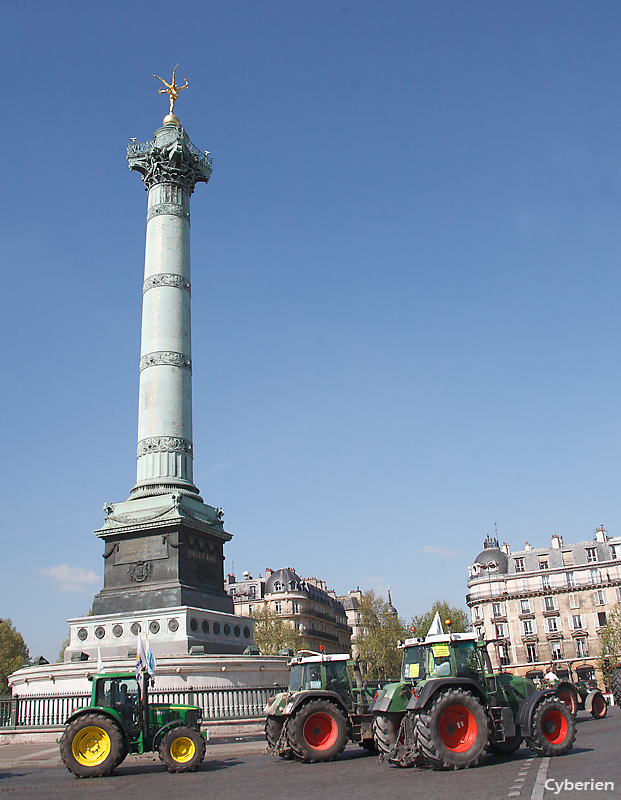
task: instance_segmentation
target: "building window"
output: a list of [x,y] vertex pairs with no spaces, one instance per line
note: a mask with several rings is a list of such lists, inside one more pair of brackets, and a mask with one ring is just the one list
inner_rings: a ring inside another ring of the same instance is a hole
[[254,599],[256,596],[256,587],[255,585],[251,585],[248,589],[248,594],[249,598]]
[[476,620],[480,620],[481,618],[481,610],[480,606],[475,606],[473,610],[474,612],[474,619]]
[[297,633],[300,633],[300,623],[296,621],[295,623],[294,621],[294,628]]
[[583,620],[582,615],[578,614],[576,615],[572,615],[571,620],[572,618],[572,629],[577,630],[583,629]]
[[556,610],[555,598],[551,596],[547,596],[543,598],[543,609],[547,612]]
[[537,649],[535,643],[527,643],[526,646],[527,656],[527,660],[529,663],[533,663],[537,661]]
[[591,582],[594,583],[600,583],[601,581],[601,576],[600,569],[598,568],[593,568],[590,570]]
[[558,617],[552,617],[547,620],[548,632],[554,633],[559,631],[558,621]]
[[590,548],[586,548],[587,563],[594,563],[598,561],[597,550],[594,546]]
[[607,617],[606,612],[597,612],[598,627],[603,627],[606,625],[607,621]]
[[515,568],[515,572],[524,572],[525,570],[525,559],[523,558],[515,558],[514,560]]
[[499,623],[495,625],[496,631],[496,638],[501,639],[507,638],[506,637],[505,626],[503,623]]
[[580,602],[579,597],[580,596],[573,594],[569,596],[569,606],[571,609],[575,609],[580,608]]
[[496,603],[492,603],[492,613],[494,618],[501,617],[505,615],[503,604],[498,602],[494,602]]
[[602,589],[598,589],[594,594],[594,599],[595,605],[605,605],[607,601],[606,592]]
[[292,613],[297,614],[299,613],[299,604],[297,601],[293,601],[292,604]]
[[523,614],[527,614],[532,613],[531,610],[530,601],[527,599],[522,599],[520,602],[520,613]]
[[501,643],[498,650],[500,664],[503,666],[508,666],[510,663],[510,661],[508,649],[508,645],[504,643]]
[[567,572],[566,575],[566,586],[569,588],[576,586],[575,574],[572,572]]
[[248,607],[248,612],[247,612],[249,616],[251,616],[253,612],[253,606],[251,603]]
[[587,640],[585,639],[576,639],[576,653],[578,658],[584,658],[588,657],[588,653]]
[[620,554],[621,546],[619,545],[614,545],[614,544],[610,546],[611,548],[611,556],[612,560],[615,560],[619,558]]
[[534,621],[528,619],[523,621],[523,627],[524,635],[528,636],[529,635],[533,635],[535,632],[534,625]]
[[281,614],[282,612],[282,602],[280,601],[276,601],[275,604],[275,611],[277,614]]
[[278,581],[274,581],[273,588],[274,592],[278,592],[283,591],[284,587],[282,583]]
[[573,565],[573,555],[571,551],[563,551],[562,555],[563,561],[563,565],[565,566],[569,566]]
[[552,661],[559,661],[563,659],[562,652],[562,647],[560,642],[553,642],[551,646]]
[[551,587],[551,580],[550,575],[545,575],[541,576],[541,588],[544,590],[549,590]]
[[549,566],[548,561],[548,555],[540,555],[539,558],[539,569],[542,570],[548,570]]

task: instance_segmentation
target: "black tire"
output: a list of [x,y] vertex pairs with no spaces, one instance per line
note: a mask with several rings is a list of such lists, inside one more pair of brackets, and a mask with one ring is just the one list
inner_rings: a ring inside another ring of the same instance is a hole
[[123,761],[127,754],[127,749],[123,732],[117,723],[109,717],[99,714],[84,714],[71,721],[62,735],[60,742],[60,752],[62,760],[69,771],[80,778],[108,776]]
[[362,739],[359,743],[362,748],[368,752],[374,753],[378,752],[374,739]]
[[331,702],[326,700],[312,700],[297,709],[294,715],[290,719],[287,726],[288,743],[296,757],[301,760],[310,763],[331,761],[341,753],[349,739],[348,722],[341,709]]
[[606,717],[608,708],[606,700],[601,692],[597,690],[594,694],[591,700],[591,716],[596,719],[602,719]]
[[291,750],[287,745],[287,740],[286,731],[281,740],[281,735],[283,728],[286,724],[288,718],[283,716],[276,717],[272,716],[268,716],[265,723],[265,735],[269,750],[274,752],[279,742],[280,744],[276,753],[280,758],[290,759],[294,756]]
[[517,734],[503,742],[490,742],[488,748],[491,753],[498,756],[507,756],[511,755],[520,748],[523,740],[521,734]]
[[437,769],[457,769],[466,768],[476,765],[485,751],[489,738],[489,728],[486,710],[479,701],[469,691],[460,689],[449,689],[438,694],[429,707],[414,715],[414,738],[419,755],[430,765]]
[[566,705],[572,714],[575,717],[578,711],[579,703],[578,693],[573,687],[563,686],[557,690],[557,698]]
[[573,745],[576,734],[576,721],[567,706],[557,698],[545,698],[535,707],[532,717],[532,734],[525,738],[526,745],[538,756],[557,756],[564,755]]
[[373,735],[376,749],[380,754],[385,755],[393,749],[397,741],[397,736],[404,714],[395,712],[375,713],[372,724]]
[[203,761],[205,754],[205,741],[202,735],[194,729],[184,726],[179,726],[174,728],[165,735],[159,746],[159,756],[168,771],[176,773],[195,771]]
[[616,706],[621,706],[621,664],[618,664],[615,669],[611,681],[611,688]]

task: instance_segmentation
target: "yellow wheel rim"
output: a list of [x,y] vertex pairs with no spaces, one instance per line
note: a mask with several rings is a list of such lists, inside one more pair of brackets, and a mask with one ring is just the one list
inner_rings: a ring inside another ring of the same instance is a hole
[[72,752],[75,759],[80,765],[88,767],[94,767],[103,763],[109,755],[111,750],[111,743],[108,734],[101,728],[94,726],[89,726],[79,731],[72,740]]
[[173,741],[170,748],[170,755],[177,763],[188,763],[193,757],[195,755],[196,749],[194,742],[190,739],[181,735]]

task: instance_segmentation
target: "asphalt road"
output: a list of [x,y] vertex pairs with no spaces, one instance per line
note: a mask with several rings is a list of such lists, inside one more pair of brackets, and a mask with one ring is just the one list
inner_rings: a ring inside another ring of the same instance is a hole
[[[427,798],[431,800],[498,800],[503,797],[536,800],[552,798],[621,798],[621,708],[611,708],[605,720],[593,720],[582,711],[578,717],[578,732],[575,746],[566,756],[552,759],[533,757],[529,750],[521,749],[510,759],[485,758],[478,767],[466,771],[442,772],[416,768],[402,769],[383,763],[357,746],[349,745],[338,760],[327,764],[305,764],[282,760],[264,754],[264,743],[256,737],[215,741],[208,745],[205,761],[198,772],[171,776],[161,765],[157,756],[149,755],[128,758],[110,778],[77,780],[60,764],[57,748],[51,745],[0,745],[0,797],[43,800],[98,800],[109,797],[115,800],[182,800],[186,798],[274,800],[359,800]],[[614,783],[614,790],[595,789],[597,782]],[[565,780],[575,785],[573,790],[565,790]],[[587,783],[588,787],[574,788],[577,782]]]

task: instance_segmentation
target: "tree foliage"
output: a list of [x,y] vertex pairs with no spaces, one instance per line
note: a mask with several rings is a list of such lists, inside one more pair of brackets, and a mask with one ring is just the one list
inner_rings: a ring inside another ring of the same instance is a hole
[[21,667],[23,662],[29,657],[29,651],[20,633],[14,628],[10,619],[0,619],[0,695],[8,693],[8,676]]
[[[608,686],[615,668],[615,664],[621,659],[621,603],[617,603],[612,609],[608,615],[606,624],[600,633],[600,649],[597,661],[597,666],[602,673],[604,678],[604,683]],[[606,659],[608,659],[608,666],[606,666]]]
[[70,633],[61,643],[56,663],[64,663],[64,657],[65,651],[69,645],[71,640]]
[[256,621],[254,628],[254,640],[263,655],[276,655],[282,648],[291,648],[295,651],[309,648],[306,640],[295,630],[293,626],[266,605],[262,608],[257,610],[251,615]]
[[405,624],[395,613],[391,605],[381,597],[370,590],[363,594],[359,609],[360,623],[360,632],[355,645],[365,669],[365,678],[372,681],[380,681],[399,677],[401,669],[401,651],[397,649],[397,642],[407,637]]
[[440,618],[443,626],[446,631],[445,620],[451,619],[451,631],[455,633],[468,632],[471,627],[468,613],[459,607],[451,607],[447,601],[436,600],[433,604],[430,610],[422,614],[415,615],[412,620],[412,627],[416,628],[415,636],[422,636],[426,635],[430,627],[436,612],[439,612]]

